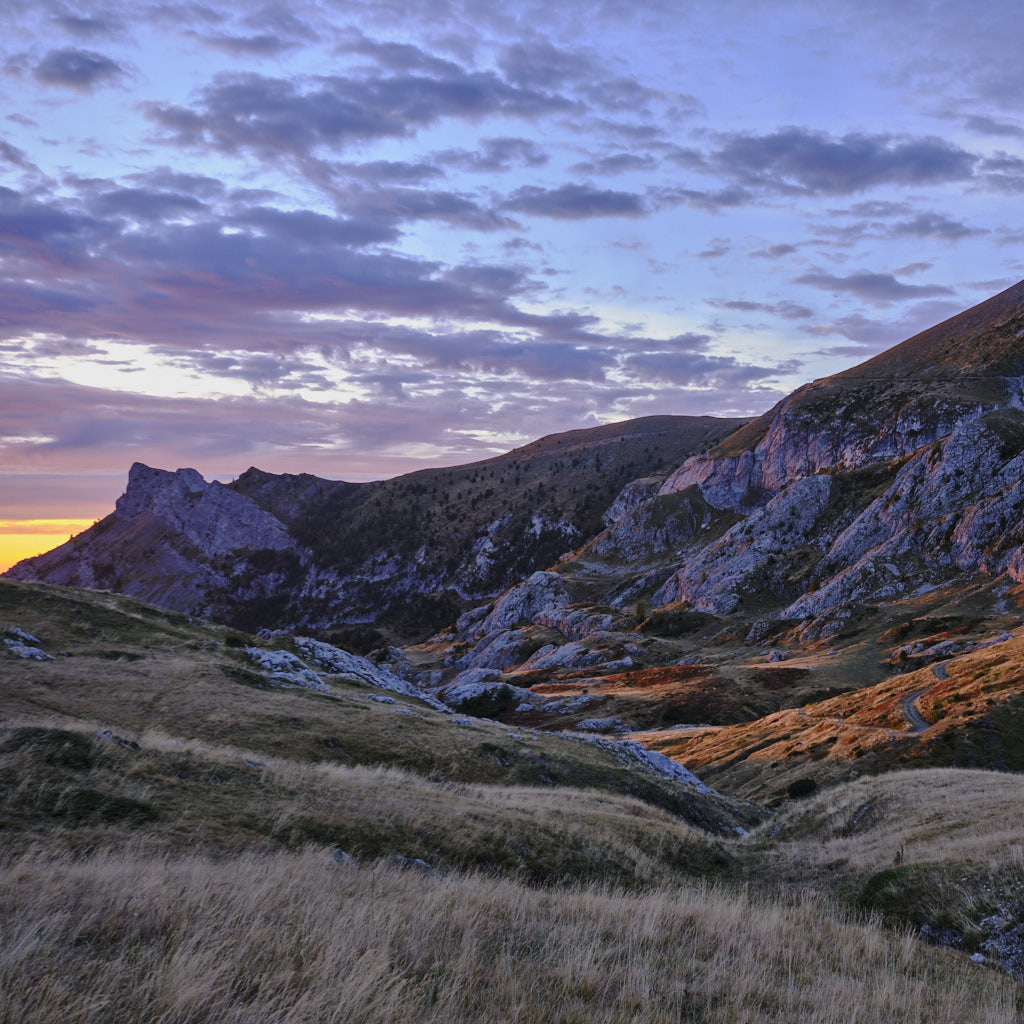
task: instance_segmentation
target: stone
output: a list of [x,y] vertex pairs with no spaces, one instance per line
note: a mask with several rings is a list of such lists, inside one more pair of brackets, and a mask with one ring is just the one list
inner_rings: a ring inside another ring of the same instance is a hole
[[4,638],[4,644],[9,654],[23,659],[39,661],[55,660],[54,656],[47,653],[37,647],[29,645],[18,640],[8,638]]
[[511,629],[521,624],[530,622],[534,616],[549,609],[564,606],[571,603],[569,594],[561,577],[556,573],[545,571],[537,571],[520,584],[503,594],[494,604],[493,608],[483,621],[481,626],[482,634],[487,635]]
[[630,731],[630,727],[620,719],[613,717],[600,717],[580,720],[575,726],[576,730],[603,733],[622,733]]

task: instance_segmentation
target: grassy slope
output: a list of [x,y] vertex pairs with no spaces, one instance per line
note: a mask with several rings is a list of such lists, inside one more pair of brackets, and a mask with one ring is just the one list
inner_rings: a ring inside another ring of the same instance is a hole
[[[1024,636],[1016,635],[1002,644],[942,658],[915,669],[913,657],[903,664],[909,670],[876,684],[747,722],[713,729],[649,732],[642,739],[649,746],[686,763],[715,786],[744,797],[771,804],[785,798],[787,787],[798,779],[811,779],[823,784],[904,767],[931,766],[975,767],[1024,771]],[[917,693],[915,705],[929,726],[923,733],[913,733],[901,704]],[[928,642],[942,642],[949,630],[928,637]]]
[[[939,1021],[1019,1019],[1021,991],[1007,978],[853,916],[832,897],[854,906],[895,856],[885,830],[896,822],[909,864],[935,859],[941,869],[912,873],[912,892],[927,904],[940,878],[974,863],[974,876],[1024,836],[1005,820],[1016,793],[1001,776],[973,774],[954,809],[948,798],[951,782],[969,773],[920,773],[911,795],[888,817],[856,817],[865,800],[888,807],[904,790],[897,776],[857,782],[802,804],[742,841],[707,834],[664,810],[665,793],[647,788],[645,803],[629,795],[628,773],[592,747],[549,736],[514,741],[497,725],[460,727],[422,707],[379,704],[365,688],[336,683],[337,701],[296,690],[263,689],[220,630],[114,596],[0,583],[0,626],[18,625],[73,656],[39,664],[0,655],[0,837],[1,1022],[110,1020],[373,1021]],[[992,813],[975,817],[977,842],[953,849],[939,836],[958,831],[952,819],[928,826],[938,807],[963,815],[987,801]],[[439,870],[402,872],[389,862],[394,855],[424,858]],[[896,922],[917,920],[892,898],[874,906]],[[589,783],[585,790],[549,785],[551,770]],[[842,815],[856,819],[857,853],[846,847]],[[332,855],[339,847],[357,858],[356,867],[338,866]],[[883,801],[856,789],[870,784],[890,786]],[[100,727],[130,742],[95,737]],[[980,908],[965,897],[964,921]]]

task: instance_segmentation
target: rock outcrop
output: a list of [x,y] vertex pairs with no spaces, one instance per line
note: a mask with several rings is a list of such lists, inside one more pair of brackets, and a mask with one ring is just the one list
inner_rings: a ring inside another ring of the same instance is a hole
[[[807,640],[839,633],[857,609],[925,592],[968,573],[1024,583],[1024,282],[855,368],[800,388],[770,411],[709,450],[688,459],[655,490],[651,480],[637,480],[610,506],[608,527],[552,573],[538,574],[500,598],[489,612],[459,622],[460,635],[472,644],[462,661],[472,662],[494,628],[518,626],[519,665],[499,664],[506,672],[619,666],[633,629],[653,610],[652,628],[677,636],[697,627],[704,636],[768,636],[768,622],[788,623]],[[559,631],[561,636],[530,652],[524,623]]]
[[306,474],[272,474],[251,468],[231,483],[207,482],[194,468],[169,472],[136,463],[114,513],[58,549],[20,563],[8,572],[12,578],[124,592],[167,608],[200,615],[253,631],[261,627],[327,631],[370,622],[392,637],[420,638],[453,621],[467,607],[491,599],[532,573],[549,566],[602,529],[601,515],[633,477],[658,471],[657,483],[687,455],[721,440],[742,422],[701,417],[650,417],[547,437],[485,462],[364,484],[325,480]]

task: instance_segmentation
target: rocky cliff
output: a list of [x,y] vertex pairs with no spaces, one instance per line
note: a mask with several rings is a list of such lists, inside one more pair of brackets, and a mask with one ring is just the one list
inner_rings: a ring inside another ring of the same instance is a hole
[[495,459],[459,467],[424,471],[366,485],[325,480],[306,474],[270,474],[252,468],[230,484],[207,482],[192,468],[170,472],[136,464],[113,514],[61,547],[18,564],[8,572],[12,578],[120,591],[172,609],[207,616],[246,628],[305,628],[328,632],[362,623],[385,631],[362,630],[368,641],[421,636],[453,619],[469,605],[491,597],[588,540],[603,527],[602,515],[618,493],[634,477],[646,477],[655,489],[685,457],[717,443],[742,422],[704,417],[650,417],[547,437]]
[[920,614],[932,592],[947,602],[957,586],[975,585],[973,613],[1001,615],[1015,607],[1012,591],[1024,578],[1024,293],[1022,283],[853,369],[806,385],[720,443],[685,460],[664,482],[637,479],[610,505],[607,528],[548,573],[535,574],[496,602],[461,617],[454,630],[412,660],[430,681],[443,684],[467,671],[499,671],[512,683],[542,665],[574,687],[580,676],[622,671],[625,658],[635,671],[711,658],[709,647],[739,641],[760,646],[770,635],[802,646],[849,634],[868,615],[887,620]]

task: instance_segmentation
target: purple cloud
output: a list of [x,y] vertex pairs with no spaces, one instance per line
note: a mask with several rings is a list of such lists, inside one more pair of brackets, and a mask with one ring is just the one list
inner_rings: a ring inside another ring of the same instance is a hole
[[897,280],[892,274],[861,272],[842,277],[820,272],[810,272],[794,279],[794,283],[836,293],[851,294],[862,300],[878,305],[886,305],[900,301],[955,294],[950,287],[935,285],[908,285]]
[[598,189],[584,184],[567,183],[557,188],[550,189],[534,186],[525,186],[515,191],[502,205],[502,209],[555,219],[574,220],[598,217],[641,217],[648,213],[642,196],[628,192]]
[[735,134],[723,136],[711,160],[720,171],[736,178],[745,185],[783,193],[801,193],[813,195],[838,195],[856,193],[881,185],[924,186],[971,179],[978,161],[976,156],[944,140],[933,137],[918,138],[852,133],[836,138],[825,133],[797,127],[787,127],[766,135]]
[[33,70],[34,77],[43,84],[60,86],[81,91],[89,91],[96,85],[115,80],[126,73],[119,63],[101,54],[74,48],[50,50]]
[[308,155],[320,147],[332,150],[375,139],[408,137],[420,128],[447,118],[476,120],[485,116],[534,117],[572,109],[573,103],[557,95],[511,85],[490,72],[465,72],[452,65],[443,76],[407,73],[381,77],[330,76],[319,79],[317,85],[304,90],[293,81],[254,74],[222,74],[201,92],[200,102],[195,108],[149,102],[143,105],[146,116],[168,132],[168,141],[187,146],[210,146],[226,154],[246,150],[265,158]]

